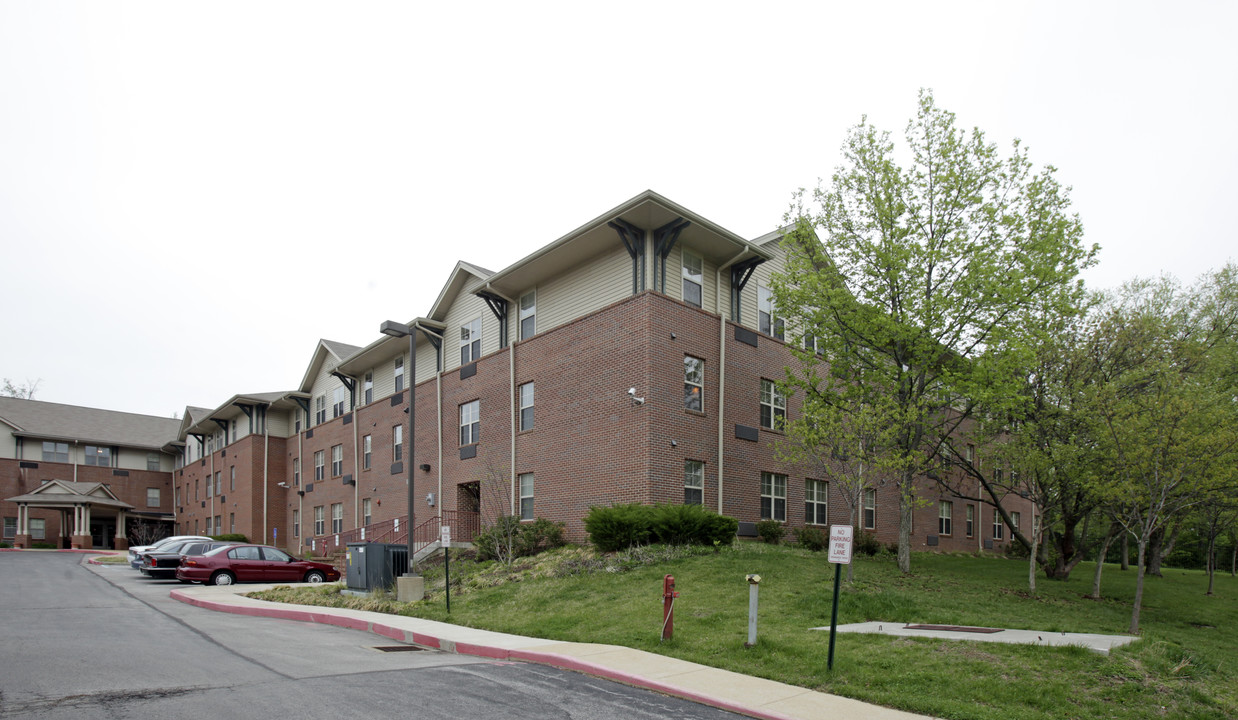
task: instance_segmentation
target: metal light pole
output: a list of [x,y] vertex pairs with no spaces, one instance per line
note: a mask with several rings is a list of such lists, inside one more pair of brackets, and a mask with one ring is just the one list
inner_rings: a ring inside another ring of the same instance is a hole
[[410,326],[393,321],[384,321],[380,327],[380,333],[393,337],[409,337],[409,367],[405,384],[409,394],[408,414],[409,418],[408,450],[406,454],[407,472],[407,485],[408,534],[407,545],[408,561],[407,576],[415,577],[413,561],[415,550],[414,542],[415,518],[414,493],[414,477],[415,419],[415,398],[416,352],[417,348],[415,324]]

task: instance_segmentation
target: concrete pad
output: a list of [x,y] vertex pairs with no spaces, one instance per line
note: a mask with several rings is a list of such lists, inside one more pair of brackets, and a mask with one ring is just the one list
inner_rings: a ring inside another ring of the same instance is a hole
[[924,720],[924,716],[866,703],[862,701],[816,692],[806,692],[800,695],[766,705],[763,709],[792,718],[844,718],[848,720]]
[[[872,634],[964,641],[1055,646],[1078,646],[1107,655],[1112,648],[1125,645],[1140,639],[1135,636],[1000,629],[995,632],[972,632],[952,630],[916,629],[907,627],[913,623],[873,621],[837,626],[837,632]],[[830,628],[826,626],[811,629],[828,632]]]
[[624,647],[589,644],[558,643],[530,648],[539,652],[583,659],[622,673],[663,680],[699,670],[702,666],[691,662]]

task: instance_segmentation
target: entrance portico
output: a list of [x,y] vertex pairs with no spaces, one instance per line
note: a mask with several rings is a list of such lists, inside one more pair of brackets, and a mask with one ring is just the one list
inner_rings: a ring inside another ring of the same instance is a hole
[[[109,546],[106,529],[113,529],[112,549],[122,550],[128,548],[126,529],[127,515],[132,513],[134,506],[119,500],[105,484],[52,480],[29,493],[6,499],[18,506],[17,530],[13,545],[19,548],[30,548],[32,540],[30,530],[30,507],[60,510],[62,535],[66,535],[69,548],[84,549]],[[92,534],[92,523],[99,529],[97,543]]]

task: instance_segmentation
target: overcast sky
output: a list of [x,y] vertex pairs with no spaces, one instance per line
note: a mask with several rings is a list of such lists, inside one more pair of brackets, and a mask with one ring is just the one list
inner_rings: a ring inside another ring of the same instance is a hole
[[471,2],[72,2],[6,0],[0,4],[0,308],[0,377],[41,381],[36,399],[166,416],[192,405],[215,407],[236,393],[296,389],[319,338],[368,345],[384,319],[405,320],[427,313],[457,259],[501,269],[647,188],[751,239],[777,227],[795,189],[832,174],[846,130],[863,116],[900,136],[924,86],[967,127],[978,126],[1003,147],[1018,136],[1038,165],[1053,164],[1072,193],[1089,242],[1102,245],[1101,263],[1085,277],[1094,288],[1167,272],[1187,280],[1237,257],[1233,213],[1238,190],[1238,3],[979,3]]

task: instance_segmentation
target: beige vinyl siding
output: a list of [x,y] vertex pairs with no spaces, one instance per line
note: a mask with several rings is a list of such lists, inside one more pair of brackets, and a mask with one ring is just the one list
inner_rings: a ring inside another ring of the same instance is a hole
[[[420,383],[434,378],[437,366],[437,352],[424,333],[418,330],[417,365],[417,382]],[[458,328],[451,336],[455,344],[454,353],[458,364],[459,351],[458,346]],[[444,351],[447,352],[448,340],[446,334],[443,339]],[[485,347],[485,332],[483,319],[483,352]],[[497,323],[496,325],[496,346],[497,344]],[[393,372],[393,365],[390,369]],[[394,383],[394,376],[391,381]]]
[[275,437],[288,437],[293,435],[295,417],[294,413],[301,413],[300,407],[293,410],[278,411],[276,410],[268,410],[266,421],[267,431],[270,436]]
[[[17,459],[17,446],[16,439],[9,431],[8,426],[0,425],[0,458]],[[31,444],[27,440],[23,448],[26,455],[30,453]]]
[[[765,244],[764,249],[771,251],[774,257],[756,267],[752,276],[744,288],[741,299],[741,324],[754,330],[758,329],[758,286],[769,287],[771,279],[774,274],[782,271],[785,266],[785,253],[779,244],[775,242]],[[789,325],[786,331],[790,332]],[[729,290],[727,296],[729,303]]]
[[[328,355],[320,367],[312,385],[311,396],[309,403],[310,411],[310,427],[317,425],[316,416],[316,398],[320,395],[325,396],[326,410],[326,419],[329,423],[333,416],[331,411],[334,397],[334,389],[344,387],[339,379],[330,374],[330,369],[334,369],[335,358]],[[346,412],[348,407],[348,402],[346,398],[345,403]]]
[[[448,310],[444,320],[446,327],[444,331],[443,350],[445,358],[444,371],[460,367],[460,331],[462,326],[479,317],[481,318],[481,338],[480,355],[484,356],[499,350],[499,322],[484,300],[473,293],[483,285],[483,281],[474,278],[466,284]],[[433,377],[433,355],[429,361],[429,373],[423,377],[421,370],[421,354],[419,351],[419,378]]]
[[[578,267],[570,272],[537,285],[536,332],[542,333],[632,295],[632,267],[631,258],[620,243],[612,252],[598,257],[592,262]],[[518,337],[518,319],[513,316],[512,339]]]

